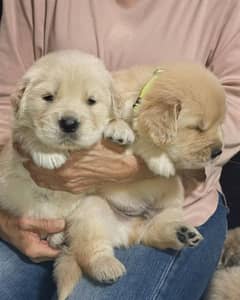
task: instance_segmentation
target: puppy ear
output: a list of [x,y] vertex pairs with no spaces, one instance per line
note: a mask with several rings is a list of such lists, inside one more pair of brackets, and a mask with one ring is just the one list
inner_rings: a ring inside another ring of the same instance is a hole
[[19,108],[20,102],[24,94],[28,84],[28,81],[23,79],[18,83],[15,91],[11,96],[10,98],[13,109],[15,114],[18,112]]
[[172,100],[169,99],[165,101],[159,101],[154,104],[150,106],[144,111],[143,111],[141,115],[142,121],[150,136],[153,141],[156,145],[167,144],[171,142],[177,133],[177,121],[179,114],[181,110],[181,105],[180,101],[176,99]]

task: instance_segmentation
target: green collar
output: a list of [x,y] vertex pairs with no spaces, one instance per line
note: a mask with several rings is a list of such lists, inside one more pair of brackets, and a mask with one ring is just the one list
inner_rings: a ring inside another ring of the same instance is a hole
[[145,84],[141,90],[139,95],[136,101],[133,105],[133,109],[134,109],[140,104],[142,99],[143,99],[145,95],[151,88],[154,82],[158,77],[160,73],[164,72],[164,70],[159,68],[158,68],[156,69],[155,69],[152,76]]

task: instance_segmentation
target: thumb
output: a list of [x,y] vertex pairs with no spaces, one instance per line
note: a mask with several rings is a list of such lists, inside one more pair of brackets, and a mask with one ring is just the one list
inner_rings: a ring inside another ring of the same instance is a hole
[[39,232],[53,233],[63,232],[61,231],[63,231],[65,227],[65,223],[64,219],[41,219],[25,218],[21,218],[19,221],[19,227],[24,230],[29,231],[40,233]]

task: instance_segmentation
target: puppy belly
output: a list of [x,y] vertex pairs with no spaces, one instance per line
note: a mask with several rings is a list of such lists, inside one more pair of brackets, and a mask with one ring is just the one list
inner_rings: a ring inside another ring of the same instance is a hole
[[106,186],[102,192],[102,195],[107,199],[111,206],[113,206],[127,215],[136,216],[147,216],[149,217],[155,215],[159,210],[164,208],[169,205],[176,205],[176,207],[181,207],[183,199],[182,198],[182,188],[177,177],[172,177],[171,179],[167,179],[162,177],[156,177],[154,178],[140,181],[133,183],[121,185],[112,185]]

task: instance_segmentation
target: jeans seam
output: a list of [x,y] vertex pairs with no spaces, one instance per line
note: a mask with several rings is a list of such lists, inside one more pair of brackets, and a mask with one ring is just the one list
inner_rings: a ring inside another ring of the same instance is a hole
[[167,267],[166,267],[159,280],[154,291],[153,290],[152,300],[156,300],[159,295],[159,290],[160,292],[161,288],[164,284],[170,271],[174,264],[176,260],[179,255],[180,252],[178,251],[170,261]]

